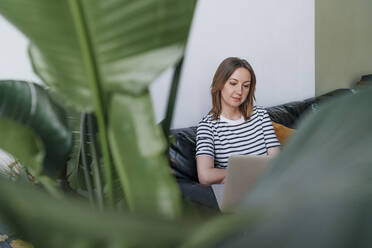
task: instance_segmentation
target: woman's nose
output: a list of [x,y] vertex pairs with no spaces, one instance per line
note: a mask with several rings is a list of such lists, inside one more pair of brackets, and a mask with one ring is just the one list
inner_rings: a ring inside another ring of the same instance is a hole
[[242,92],[242,87],[240,86],[239,85],[236,89],[236,93],[239,94],[243,93]]

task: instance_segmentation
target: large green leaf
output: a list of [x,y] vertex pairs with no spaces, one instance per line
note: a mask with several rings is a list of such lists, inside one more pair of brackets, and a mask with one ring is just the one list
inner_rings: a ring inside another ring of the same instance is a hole
[[[220,247],[322,247],[326,248],[353,247],[372,247],[372,216],[371,212],[372,202],[372,134],[371,130],[372,116],[371,100],[372,96],[372,89],[365,89],[355,95],[343,97],[322,106],[317,113],[311,114],[301,122],[296,133],[286,145],[280,155],[273,160],[267,172],[242,203],[238,215],[245,212],[249,214],[256,213],[257,222],[253,227],[247,220],[247,228],[238,228],[239,232],[222,242]],[[213,233],[200,239],[194,247],[200,247],[212,238]],[[216,234],[222,227],[214,227]]]
[[[0,116],[21,124],[30,128],[43,142],[45,151],[44,166],[43,172],[50,176],[55,177],[59,175],[65,166],[72,144],[71,132],[68,127],[65,115],[64,110],[52,101],[49,96],[47,91],[39,85],[22,81],[0,81]],[[24,142],[19,139],[13,141],[15,144]],[[8,151],[15,155],[16,150]],[[10,128],[0,130],[7,130],[14,132]],[[34,170],[34,172],[40,172],[40,170]]]
[[35,70],[45,83],[62,96],[78,107],[87,110],[92,110],[94,90],[90,84],[95,82],[106,91],[120,91],[134,94],[143,92],[148,86],[163,70],[179,60],[183,52],[192,16],[195,0],[110,0],[15,0],[1,0],[0,5],[0,13],[21,30],[30,40],[32,44],[30,51]]
[[183,241],[188,235],[196,223],[189,221],[170,221],[154,217],[147,217],[125,213],[107,212],[102,212],[94,210],[86,203],[80,202],[66,197],[62,200],[53,199],[44,193],[20,184],[13,184],[0,178],[0,219],[6,223],[9,227],[16,231],[20,238],[29,241],[39,248],[48,247],[59,248],[74,247],[78,248],[85,247],[171,247],[175,247]]
[[[109,101],[110,95],[114,92],[119,92],[126,95],[140,95],[147,91],[150,83],[165,69],[179,60],[183,54],[195,4],[195,0],[96,0],[1,0],[0,5],[0,13],[21,30],[31,41],[30,53],[35,71],[51,89],[76,107],[87,111],[94,110],[96,115],[99,129],[99,138],[103,159],[105,182],[108,189],[109,202],[113,202],[112,187],[112,169],[107,134],[107,110],[105,102]],[[151,126],[147,130],[153,130]],[[120,138],[125,139],[125,135]]]
[[[129,207],[133,210],[148,213],[159,213],[163,215],[172,217],[177,216],[180,212],[180,199],[178,189],[167,165],[167,158],[165,154],[166,148],[166,143],[162,135],[161,128],[155,124],[153,113],[148,111],[151,107],[151,101],[149,93],[139,97],[126,96],[119,94],[114,95],[110,104],[109,134],[110,145],[119,177],[122,183]],[[125,140],[121,138],[125,136]]]

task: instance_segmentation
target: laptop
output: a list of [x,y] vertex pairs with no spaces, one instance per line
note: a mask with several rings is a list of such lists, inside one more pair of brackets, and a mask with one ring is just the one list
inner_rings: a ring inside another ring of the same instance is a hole
[[268,163],[272,156],[262,155],[234,155],[229,158],[226,179],[224,184],[215,184],[211,186],[214,192],[219,206],[222,212],[230,212],[243,197],[253,188],[260,177],[265,170]]

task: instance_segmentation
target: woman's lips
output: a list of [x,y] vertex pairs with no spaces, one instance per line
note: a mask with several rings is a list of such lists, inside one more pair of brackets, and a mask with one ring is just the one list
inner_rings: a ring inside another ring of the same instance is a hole
[[241,99],[242,98],[233,97],[231,98],[235,101],[240,101]]

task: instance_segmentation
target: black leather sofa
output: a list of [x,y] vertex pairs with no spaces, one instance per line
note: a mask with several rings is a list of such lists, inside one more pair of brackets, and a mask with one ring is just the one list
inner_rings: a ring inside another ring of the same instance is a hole
[[[196,167],[195,150],[196,126],[171,130],[171,142],[169,150],[169,155],[172,172],[176,179],[180,188],[184,200],[190,202],[198,207],[208,208],[207,209],[219,211],[217,202],[212,189],[210,186],[204,186],[199,184]],[[339,89],[317,97],[310,98],[302,101],[295,101],[280,105],[267,108],[266,109],[272,121],[279,123],[290,128],[296,128],[297,121],[308,111],[313,111],[317,109],[319,105],[328,100],[345,94],[350,94],[353,92],[349,89]]]

